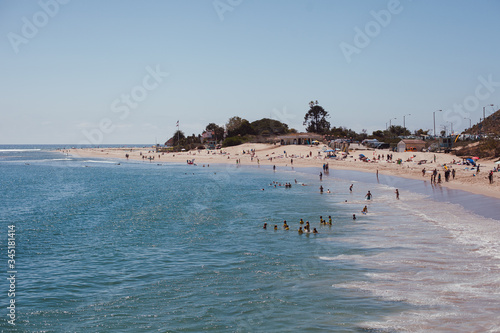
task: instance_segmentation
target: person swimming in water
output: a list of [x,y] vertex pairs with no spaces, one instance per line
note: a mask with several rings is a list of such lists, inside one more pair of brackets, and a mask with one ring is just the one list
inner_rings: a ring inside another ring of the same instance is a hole
[[300,234],[304,233],[303,232],[302,227],[299,227],[298,232]]
[[276,224],[274,227],[275,232],[277,229],[278,231],[278,226]]
[[357,215],[353,214],[353,220],[356,220],[356,216]]
[[313,231],[314,234],[317,234],[318,232],[316,228],[314,228]]
[[372,196],[371,192],[369,190],[368,192],[365,197],[366,197],[367,200],[371,200]]
[[366,204],[362,210],[362,213],[366,214],[368,211]]
[[263,229],[267,229],[267,223],[264,223]]
[[300,224],[304,224],[304,222],[302,218],[301,218],[299,222]]
[[329,216],[329,220],[328,224],[331,225],[332,225],[332,220],[331,216]]

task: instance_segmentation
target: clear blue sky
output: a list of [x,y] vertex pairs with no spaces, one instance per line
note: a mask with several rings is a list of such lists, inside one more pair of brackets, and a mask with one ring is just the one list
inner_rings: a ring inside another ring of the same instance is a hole
[[408,129],[433,129],[433,111],[444,110],[436,113],[437,132],[445,125],[459,131],[474,123],[478,122],[486,106],[486,116],[500,105],[500,19],[500,0],[475,1],[451,0],[446,1],[262,0],[166,0],[132,1],[58,0],[24,1],[4,0],[0,2],[1,115],[0,144],[19,143],[53,143],[76,144],[88,141],[99,144],[164,142],[175,132],[177,119],[186,135],[200,134],[209,122],[224,125],[231,116],[238,116],[252,121],[266,117],[277,119],[300,131],[309,101],[316,100],[330,113],[332,126],[345,126],[356,131],[385,129],[387,122],[401,126],[405,114]]

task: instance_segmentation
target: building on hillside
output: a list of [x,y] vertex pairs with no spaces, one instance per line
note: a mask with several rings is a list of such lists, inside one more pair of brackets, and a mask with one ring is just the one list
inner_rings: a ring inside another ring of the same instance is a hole
[[420,140],[402,139],[397,145],[397,151],[399,152],[412,151],[421,151],[425,148],[426,144],[424,140]]
[[159,144],[156,145],[155,149],[157,153],[160,152],[169,152],[173,150],[174,144],[174,138],[170,138],[170,139],[166,141],[163,147]]
[[292,134],[281,135],[276,137],[275,141],[278,142],[282,145],[309,145],[313,144],[317,142],[323,142],[323,136],[318,134],[312,133],[290,133]]
[[165,147],[169,148],[174,146],[174,138],[170,138],[170,139],[166,141],[164,145],[165,145]]

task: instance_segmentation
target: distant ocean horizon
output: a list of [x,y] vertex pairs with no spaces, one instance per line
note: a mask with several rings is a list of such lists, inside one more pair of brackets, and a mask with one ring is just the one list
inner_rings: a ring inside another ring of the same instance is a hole
[[31,149],[54,150],[60,149],[81,148],[110,148],[135,147],[139,148],[144,147],[152,147],[156,145],[151,143],[147,144],[98,144],[100,145],[88,144],[83,145],[81,144],[66,144],[61,144],[0,144],[0,149]]
[[[171,163],[81,158],[63,154],[56,149],[68,149],[73,145],[0,145],[1,223],[4,236],[0,246],[5,269],[0,284],[3,295],[0,328],[6,330],[14,328],[8,322],[7,227],[14,224],[16,231],[16,329],[20,331],[102,331],[223,332],[296,331],[381,332],[424,331],[443,332],[500,331],[497,316],[500,311],[500,261],[498,200],[461,191],[427,186],[424,182],[361,172],[332,170],[319,181],[320,168],[258,167],[212,164],[208,167]],[[301,217],[317,229],[319,234],[297,234]],[[332,226],[319,224],[320,215],[325,219],[332,217]],[[371,202],[364,199],[368,189],[375,195]],[[318,193],[320,184],[333,193]],[[289,231],[283,230],[283,219],[291,226]],[[400,200],[395,200],[395,187],[400,190]],[[369,210],[367,216],[360,213],[365,204]],[[133,145],[100,145],[104,148]],[[290,181],[292,188],[279,186]]]

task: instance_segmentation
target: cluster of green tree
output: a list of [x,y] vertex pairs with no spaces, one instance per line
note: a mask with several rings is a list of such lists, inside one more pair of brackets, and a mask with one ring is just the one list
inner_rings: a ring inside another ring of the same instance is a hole
[[[213,137],[211,140],[219,143],[222,142],[222,146],[232,146],[241,144],[253,140],[257,137],[267,137],[298,132],[294,129],[289,129],[288,125],[277,120],[265,118],[251,122],[238,116],[234,116],[229,119],[225,126],[225,128],[214,123],[210,123],[206,126],[205,131],[213,133]],[[401,126],[392,126],[383,131],[381,130],[374,131],[370,137],[364,129],[359,133],[345,127],[332,127],[328,119],[330,116],[326,110],[316,102],[311,101],[309,104],[309,109],[305,115],[303,125],[306,126],[306,131],[338,138],[347,138],[356,141],[361,141],[368,138],[375,138],[383,142],[393,143],[399,141],[398,137],[411,135],[409,130]],[[185,148],[185,149],[202,148],[202,136],[193,134],[187,138],[182,131],[177,131],[173,137],[174,146],[178,149]],[[416,135],[426,135],[428,132],[421,129],[413,133]]]
[[[264,118],[250,123],[247,119],[243,119],[235,115],[229,119],[225,126],[225,128],[214,123],[209,123],[205,128],[205,132],[213,133],[212,140],[218,143],[222,141],[222,146],[229,146],[238,145],[253,140],[256,136],[268,137],[274,135],[280,135],[292,132],[296,132],[296,130],[288,128],[288,125],[274,119]],[[181,130],[176,131],[171,139],[175,150],[186,149],[202,148],[202,136],[193,134],[187,137]]]
[[272,135],[282,135],[290,132],[288,125],[274,119],[264,118],[250,123],[248,120],[236,116],[229,119],[228,123],[226,124],[227,136],[223,143],[223,146],[231,146],[240,144],[251,140],[257,136],[268,137]]

